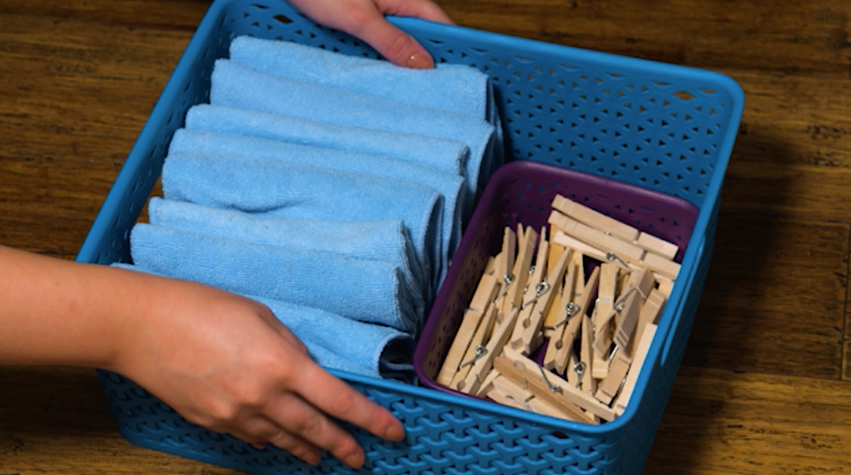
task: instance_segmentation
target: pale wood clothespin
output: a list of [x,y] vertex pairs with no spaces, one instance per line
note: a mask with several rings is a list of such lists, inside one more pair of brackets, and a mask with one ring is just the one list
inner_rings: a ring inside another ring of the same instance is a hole
[[626,286],[624,294],[619,297],[619,301],[623,301],[621,306],[616,307],[617,312],[616,331],[614,337],[614,342],[621,348],[627,348],[635,330],[641,308],[644,304],[645,300],[648,296],[655,286],[655,278],[652,272],[646,269],[639,269],[631,274]]
[[548,222],[557,225],[565,234],[573,237],[587,244],[607,253],[614,252],[627,262],[639,262],[644,256],[646,252],[641,248],[629,242],[623,240],[617,237],[584,224],[560,213],[560,212],[553,210],[548,218]]
[[518,315],[519,309],[515,307],[496,331],[491,339],[486,346],[483,355],[478,358],[472,366],[469,373],[463,381],[458,384],[457,389],[462,392],[469,394],[476,392],[486,377],[487,372],[491,370],[494,358],[500,354],[505,348],[512,331]]
[[543,343],[542,332],[542,328],[546,315],[549,313],[556,296],[552,290],[559,282],[563,282],[563,278],[568,260],[572,259],[572,249],[568,249],[560,256],[559,260],[551,270],[546,281],[548,292],[538,296],[538,300],[535,302],[533,311],[528,320],[528,324],[524,323],[522,338],[522,345],[513,345],[515,349],[522,348],[522,353],[529,355],[539,347]]
[[587,313],[591,298],[599,277],[599,267],[594,269],[583,289],[583,293],[577,303],[568,303],[565,313],[565,319],[556,323],[557,327],[564,327],[563,331],[557,328],[549,342],[544,361],[546,367],[550,369],[555,368],[558,374],[563,374],[581,321],[581,317]]
[[630,243],[639,238],[639,231],[633,227],[605,215],[579,203],[566,198],[561,195],[557,195],[553,201],[553,208],[570,217],[589,226]]
[[[607,260],[607,253],[596,247],[587,244],[573,237],[568,235],[560,231],[555,233],[552,239],[552,242],[563,246],[573,248],[578,253],[599,261],[606,262]],[[627,266],[623,268],[629,271],[630,267]]]
[[621,415],[625,410],[629,402],[636,383],[646,359],[647,353],[657,330],[657,326],[653,324],[647,324],[639,342],[629,371],[622,387],[614,402],[613,407],[617,415]]
[[479,323],[473,336],[461,360],[460,365],[449,383],[449,387],[457,390],[459,386],[466,378],[470,372],[474,363],[484,356],[487,349],[486,344],[489,340],[494,328],[496,324],[496,318],[499,311],[496,305],[491,305]]
[[675,280],[681,267],[680,264],[653,253],[647,253],[641,262],[645,266],[655,272],[668,279]]
[[528,271],[531,263],[535,247],[535,242],[537,238],[537,234],[533,229],[529,228],[524,232],[519,244],[517,255],[511,274],[513,277],[513,281],[509,286],[506,294],[502,303],[502,311],[503,315],[508,315],[514,308],[519,309],[522,304],[524,289],[529,277]]
[[628,358],[630,359],[634,358],[637,346],[636,342],[640,342],[648,324],[657,324],[662,311],[666,302],[665,296],[658,289],[652,289],[641,310],[634,334],[629,347],[625,348]]
[[496,267],[496,263],[498,259],[501,259],[501,254],[497,254],[497,256],[493,256],[489,257],[483,272],[484,275],[494,275]]
[[673,289],[674,281],[660,275],[656,274],[655,277],[658,283],[658,289],[668,300]]
[[594,343],[594,348],[596,355],[602,357],[607,354],[612,341],[612,336],[613,332],[610,322],[614,314],[614,306],[618,284],[619,272],[620,267],[613,263],[605,262],[600,265],[600,276],[597,297],[595,305],[595,325],[596,331]]
[[489,371],[480,385],[478,390],[475,393],[476,396],[482,398],[487,397],[488,392],[493,389],[493,381],[500,376],[499,372],[492,369],[493,370]]
[[[562,292],[553,297],[554,299],[543,324],[544,331],[544,335],[551,338],[555,329],[555,325],[565,318],[565,310],[568,303],[573,301],[573,297],[577,272],[577,266],[572,262],[574,258],[570,257],[566,263],[566,270],[564,278],[561,285]],[[566,248],[573,255],[577,254],[570,248]],[[582,283],[584,286],[584,278]]]
[[595,331],[591,316],[586,313],[583,317],[580,344],[580,363],[584,365],[584,370],[581,379],[581,389],[586,392],[592,395],[597,391],[597,386],[596,381],[593,376],[596,362],[593,347]]
[[631,359],[616,348],[610,359],[610,367],[607,376],[602,380],[598,386],[598,390],[595,394],[595,398],[605,405],[610,405],[613,399],[617,394],[624,383],[626,376],[631,364]]
[[649,252],[657,254],[669,260],[673,260],[680,249],[677,245],[656,237],[645,232],[641,232],[635,242],[635,244]]
[[[499,288],[497,299],[498,302],[503,302],[514,279],[512,272],[516,256],[516,235],[512,229],[506,226],[504,229],[504,233],[501,250],[495,263],[495,274],[498,280]],[[502,321],[502,313],[498,312],[497,317],[498,321]]]
[[462,361],[463,356],[467,351],[479,324],[495,297],[498,287],[496,278],[486,273],[481,279],[472,299],[469,307],[465,312],[460,325],[437,377],[436,382],[445,386],[449,386]]
[[512,334],[510,338],[509,343],[513,348],[523,350],[523,334],[525,329],[531,324],[531,320],[537,301],[546,295],[550,290],[550,284],[545,280],[546,260],[548,255],[549,247],[548,241],[545,238],[544,230],[542,230],[541,237],[538,244],[538,248],[532,274],[528,278],[523,296],[519,315]]
[[525,381],[528,388],[536,397],[540,397],[566,412],[576,412],[576,407],[585,411],[587,414],[575,414],[584,421],[588,421],[593,416],[599,417],[604,420],[611,421],[616,417],[613,410],[603,405],[592,396],[574,387],[562,378],[543,368],[536,363],[511,348],[505,348],[504,355],[496,359],[494,365],[498,372],[512,380],[517,384],[521,384]]
[[550,225],[548,230],[549,252],[547,260],[547,276],[551,273],[554,267],[565,250],[564,246],[558,244],[553,242],[553,238],[557,231],[561,231],[556,227]]

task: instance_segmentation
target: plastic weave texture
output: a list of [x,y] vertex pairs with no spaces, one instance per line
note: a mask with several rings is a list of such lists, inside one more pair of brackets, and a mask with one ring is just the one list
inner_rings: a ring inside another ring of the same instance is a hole
[[[682,357],[709,265],[724,176],[745,100],[737,84],[725,76],[710,72],[616,56],[412,19],[391,20],[420,41],[438,61],[470,65],[490,75],[503,120],[508,160],[542,163],[611,179],[681,198],[698,209],[683,255],[680,275],[663,315],[628,410],[614,422],[598,426],[579,424],[529,413],[428,388],[334,372],[376,402],[392,411],[403,423],[408,435],[402,443],[388,443],[355,428],[350,428],[367,453],[363,473],[410,474],[614,474],[641,473]],[[226,55],[232,38],[245,34],[311,45],[346,54],[378,57],[368,46],[346,34],[317,25],[280,0],[215,1],[199,26],[121,170],[78,255],[77,261],[106,264],[129,260],[129,234],[160,173],[169,143],[190,106],[208,101],[213,61]],[[355,473],[329,456],[314,468],[277,449],[258,450],[229,436],[219,435],[191,424],[133,382],[110,372],[98,371],[121,433],[131,442],[145,447],[258,474],[301,473]],[[527,182],[531,189],[520,193],[534,193],[537,181]]]

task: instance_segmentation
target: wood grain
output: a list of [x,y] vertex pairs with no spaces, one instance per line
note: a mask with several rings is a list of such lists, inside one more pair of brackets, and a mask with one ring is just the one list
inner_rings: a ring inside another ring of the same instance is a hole
[[756,371],[805,377],[838,378],[842,359],[842,343],[849,229],[849,225],[807,221],[790,221],[770,218],[721,214],[713,257],[701,302],[684,358],[685,365],[745,371]]
[[458,2],[444,1],[440,2],[459,24],[474,28],[629,56],[714,69],[760,71],[766,73],[848,78],[849,70],[851,4],[831,0],[819,0],[804,2],[781,2],[773,0],[738,2],[694,0],[665,0],[649,2],[630,2],[622,0],[568,1],[544,0],[477,0]]
[[828,473],[846,474],[851,472],[848,456],[851,444],[851,386],[845,382],[751,373],[740,373],[718,369],[683,367],[677,379],[649,460],[645,468],[644,474],[678,474],[682,475]]

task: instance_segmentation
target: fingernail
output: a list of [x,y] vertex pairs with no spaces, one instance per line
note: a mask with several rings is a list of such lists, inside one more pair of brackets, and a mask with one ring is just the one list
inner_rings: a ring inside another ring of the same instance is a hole
[[346,457],[344,461],[347,465],[355,469],[359,469],[363,466],[365,457],[363,452],[359,451]]
[[434,66],[434,64],[431,57],[425,53],[417,52],[410,56],[406,64],[407,67],[417,69],[432,69]]
[[391,424],[387,429],[384,436],[385,439],[393,441],[400,441],[404,438],[405,434],[404,429],[401,424]]

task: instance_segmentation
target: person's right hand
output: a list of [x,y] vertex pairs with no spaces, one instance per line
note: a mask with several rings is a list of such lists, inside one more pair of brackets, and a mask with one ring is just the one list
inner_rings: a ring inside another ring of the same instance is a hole
[[434,65],[433,60],[426,50],[412,37],[390,23],[384,18],[385,14],[418,18],[452,25],[451,19],[437,4],[430,0],[290,0],[290,3],[310,18],[329,27],[344,31],[363,40],[392,63],[405,67],[423,69],[431,69]]
[[353,438],[328,416],[355,424],[382,438],[398,441],[404,437],[404,428],[390,413],[321,368],[309,356],[303,344],[263,305],[252,300],[200,284],[141,275],[146,281],[145,293],[150,299],[138,301],[140,317],[126,327],[127,342],[117,361],[116,370],[140,384],[191,422],[218,432],[229,433],[258,447],[268,443],[288,451],[308,463],[318,464],[321,449],[325,449],[351,467],[360,468],[364,461],[364,452]]

